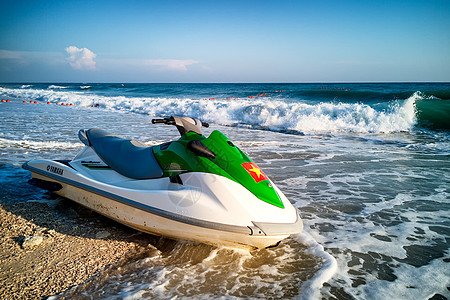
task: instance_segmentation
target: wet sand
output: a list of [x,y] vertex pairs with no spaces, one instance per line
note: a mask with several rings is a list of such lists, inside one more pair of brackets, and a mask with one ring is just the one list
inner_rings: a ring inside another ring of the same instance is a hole
[[[51,208],[46,203],[34,202],[26,203],[0,203],[0,299],[35,299],[44,298],[64,292],[74,286],[82,284],[97,276],[101,276],[102,272],[120,267],[127,258],[145,250],[148,244],[142,241],[145,238],[152,237],[127,228],[82,208],[65,204],[62,212]],[[65,218],[71,214],[76,218]]]

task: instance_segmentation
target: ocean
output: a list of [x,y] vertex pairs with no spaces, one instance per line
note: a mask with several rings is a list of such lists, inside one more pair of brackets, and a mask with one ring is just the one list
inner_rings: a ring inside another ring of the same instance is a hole
[[148,244],[151,249],[146,256],[130,256],[122,267],[111,269],[55,298],[97,299],[184,298],[216,298],[381,299],[450,299],[450,83],[411,83],[209,84],[48,83],[2,83],[0,90],[0,115],[0,202],[53,201],[48,195],[27,184],[30,174],[21,168],[23,162],[34,159],[71,159],[84,146],[77,138],[77,130],[96,127],[153,145],[177,138],[178,133],[171,126],[151,125],[151,118],[174,115],[195,117],[210,123],[205,136],[218,128],[253,159],[286,195],[298,210],[304,222],[304,231],[283,241],[278,247],[247,252],[180,241],[164,241],[162,246]]

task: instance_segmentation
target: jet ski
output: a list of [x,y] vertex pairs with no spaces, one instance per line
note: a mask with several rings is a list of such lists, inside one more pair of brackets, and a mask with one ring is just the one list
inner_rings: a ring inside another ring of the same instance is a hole
[[29,182],[34,185],[76,202],[103,215],[140,231],[169,238],[187,240],[221,246],[246,249],[263,248],[276,245],[290,235],[300,233],[304,227],[299,214],[286,197],[253,161],[220,131],[215,130],[206,138],[201,129],[210,125],[197,119],[173,116],[169,118],[152,119],[153,124],[175,125],[181,136],[178,140],[152,146],[122,137],[97,128],[79,131],[79,138],[85,146],[72,160],[35,160],[24,163],[22,168],[31,171],[32,177]]

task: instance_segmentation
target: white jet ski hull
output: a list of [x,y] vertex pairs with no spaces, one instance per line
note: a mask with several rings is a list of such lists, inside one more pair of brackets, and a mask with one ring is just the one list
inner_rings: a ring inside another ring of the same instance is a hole
[[[69,163],[47,160],[38,160],[25,163],[23,167],[32,172],[32,178],[59,186],[53,192],[116,221],[143,232],[176,239],[187,240],[221,246],[246,249],[265,248],[276,244],[290,235],[301,232],[303,225],[296,210],[282,193],[275,187],[286,208],[278,208],[260,200],[240,185],[219,175],[204,173],[188,173],[179,175],[184,184],[172,183],[168,177],[148,180],[131,180],[111,170],[98,168],[93,170],[81,167],[81,163],[86,161],[86,157],[95,155],[87,146],[80,157]],[[98,179],[109,173],[104,182]],[[96,162],[101,159],[94,157]]]

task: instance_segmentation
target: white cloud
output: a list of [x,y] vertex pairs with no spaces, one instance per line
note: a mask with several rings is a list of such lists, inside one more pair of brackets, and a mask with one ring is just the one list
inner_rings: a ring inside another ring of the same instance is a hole
[[198,61],[192,60],[188,60],[168,59],[157,59],[155,60],[146,60],[143,62],[147,65],[157,66],[161,66],[170,70],[179,71],[183,72],[187,71],[187,66],[188,66],[199,63]]
[[69,54],[68,61],[71,67],[78,70],[95,70],[96,68],[96,63],[94,60],[96,56],[97,55],[90,50],[86,48],[78,48],[75,46],[70,46],[65,49],[68,54]]
[[0,59],[22,59],[23,57],[24,52],[18,51],[12,51],[4,50],[0,49]]
[[24,67],[34,65],[61,66],[65,64],[64,56],[59,52],[51,52],[29,51],[13,51],[0,49],[0,67],[4,67],[7,65],[12,68],[17,67]]

